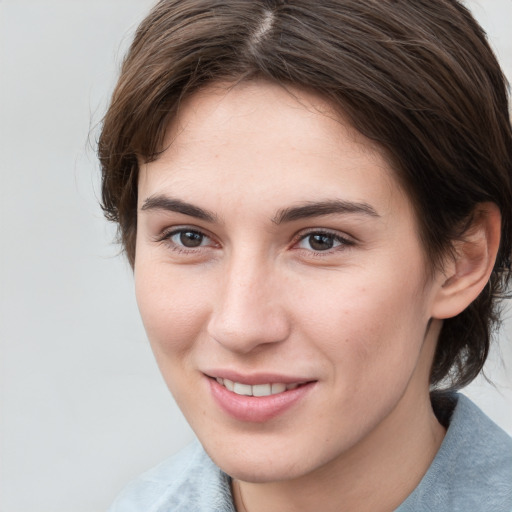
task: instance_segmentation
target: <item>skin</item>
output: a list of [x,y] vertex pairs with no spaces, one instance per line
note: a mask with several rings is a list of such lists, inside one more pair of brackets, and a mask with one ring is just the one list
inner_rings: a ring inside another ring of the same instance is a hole
[[[387,161],[372,144],[331,111],[328,104],[313,94],[258,81],[229,87],[224,84],[209,87],[188,99],[166,134],[165,150],[155,162],[141,163],[135,271],[136,294],[144,325],[164,379],[194,431],[213,460],[239,483],[245,506],[235,492],[236,509],[251,511],[382,511],[395,509],[419,483],[443,440],[444,430],[435,417],[429,399],[429,372],[442,321],[440,312],[446,301],[445,273],[426,274],[427,262],[417,234],[417,224],[410,202],[398,184]],[[268,372],[302,377],[316,383],[301,401],[274,419],[258,423],[238,421],[222,411],[212,397],[207,374],[214,368],[227,368],[245,375]],[[364,208],[277,222],[280,212],[298,205],[338,200]],[[199,218],[194,210],[170,211],[168,198],[208,211],[211,218]],[[183,247],[183,232],[201,233],[199,247]],[[315,245],[311,233],[324,234],[324,245]]]

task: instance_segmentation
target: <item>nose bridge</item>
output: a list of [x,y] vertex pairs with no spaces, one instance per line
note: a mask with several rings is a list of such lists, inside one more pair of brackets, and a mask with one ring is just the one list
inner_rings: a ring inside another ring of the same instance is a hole
[[245,353],[249,352],[259,345],[282,341],[287,337],[289,329],[285,311],[283,305],[280,301],[281,292],[276,274],[275,266],[264,256],[248,250],[242,251],[233,254],[226,263],[223,282],[219,287],[219,292],[209,325],[209,333],[218,342],[230,350]]

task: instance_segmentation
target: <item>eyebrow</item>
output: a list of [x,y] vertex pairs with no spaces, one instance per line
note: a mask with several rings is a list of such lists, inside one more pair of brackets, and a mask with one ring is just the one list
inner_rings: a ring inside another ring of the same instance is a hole
[[[335,214],[361,214],[372,217],[381,217],[374,208],[366,203],[355,202],[340,200],[325,200],[327,201],[310,202],[300,205],[279,210],[271,221],[277,225],[302,219]],[[209,222],[218,222],[218,218],[216,214],[204,209],[181,200],[162,195],[154,195],[146,199],[141,208],[142,211],[153,210],[162,210],[175,212],[200,219]]]
[[271,221],[277,224],[294,221],[307,218],[335,214],[360,214],[372,217],[381,217],[373,207],[366,203],[355,202],[340,200],[328,200],[317,202],[308,202],[304,204],[279,210],[275,217]]
[[145,200],[141,208],[142,211],[153,210],[164,210],[179,213],[200,219],[209,222],[217,222],[217,217],[214,213],[178,199],[173,198],[161,195],[154,195],[156,196],[151,196]]

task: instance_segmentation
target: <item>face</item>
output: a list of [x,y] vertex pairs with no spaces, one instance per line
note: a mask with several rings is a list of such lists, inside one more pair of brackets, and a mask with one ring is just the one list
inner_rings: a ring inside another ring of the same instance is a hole
[[428,400],[428,376],[436,339],[427,328],[436,294],[437,281],[426,279],[426,265],[411,204],[398,185],[384,157],[366,140],[352,129],[317,96],[262,82],[206,88],[183,104],[179,118],[168,129],[164,151],[157,161],[141,165],[135,271],[137,301],[148,336],[166,383],[208,453],[226,473],[243,480],[263,482],[298,477],[343,461],[374,438],[397,434],[416,414],[415,406]]

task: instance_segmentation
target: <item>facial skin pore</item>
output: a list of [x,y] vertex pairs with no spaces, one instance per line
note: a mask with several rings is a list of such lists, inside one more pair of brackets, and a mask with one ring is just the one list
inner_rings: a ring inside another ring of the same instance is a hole
[[[419,240],[413,208],[385,159],[372,144],[331,111],[328,104],[314,94],[257,81],[230,86],[210,86],[187,100],[166,135],[165,150],[156,161],[141,165],[135,272],[137,299],[149,340],[167,385],[206,450],[218,466],[239,482],[247,511],[382,511],[395,509],[418,484],[439,447],[445,432],[434,416],[429,399],[429,373],[442,320],[432,318],[445,277],[438,272],[427,278],[427,263]],[[228,378],[255,385],[276,382],[308,383],[291,405],[274,415],[259,411],[251,416],[250,403],[238,416],[227,411],[214,396],[227,394],[213,378]]]

